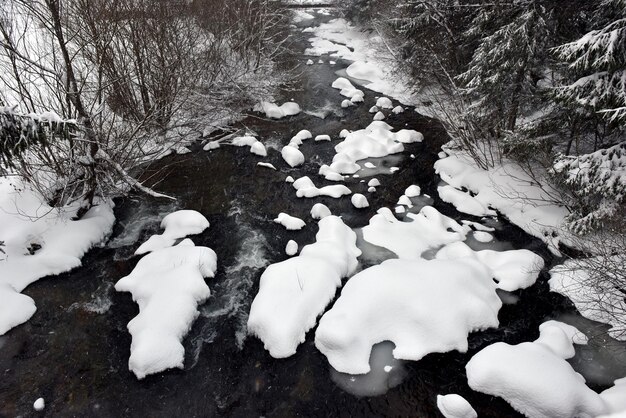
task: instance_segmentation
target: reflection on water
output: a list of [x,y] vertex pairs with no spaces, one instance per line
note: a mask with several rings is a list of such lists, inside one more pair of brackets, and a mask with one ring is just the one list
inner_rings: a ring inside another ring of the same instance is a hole
[[341,388],[347,392],[357,396],[376,396],[384,394],[390,389],[402,383],[407,374],[403,365],[403,361],[395,359],[392,353],[395,346],[392,342],[387,341],[374,345],[370,357],[370,372],[363,375],[352,375],[339,372],[331,367],[330,375],[332,380]]

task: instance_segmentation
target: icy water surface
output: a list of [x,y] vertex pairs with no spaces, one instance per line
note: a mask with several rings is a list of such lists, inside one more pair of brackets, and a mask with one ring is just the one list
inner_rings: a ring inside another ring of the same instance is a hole
[[[441,144],[448,139],[439,122],[422,117],[410,110],[385,120],[394,127],[420,130],[426,138],[423,144],[409,144],[404,154],[374,161],[377,168],[345,182],[353,191],[366,194],[371,208],[355,211],[348,198],[297,199],[293,187],[284,182],[285,177],[309,175],[318,186],[330,184],[317,175],[319,164],[330,162],[340,129],[361,129],[370,123],[372,115],[367,112],[379,95],[365,89],[365,103],[345,110],[339,106],[343,97],[329,85],[349,63],[338,60],[334,67],[327,64],[329,57],[321,57],[325,64],[301,67],[300,91],[283,92],[280,102],[294,98],[305,112],[287,120],[267,121],[252,116],[239,124],[253,129],[270,150],[268,158],[261,159],[249,153],[248,148],[225,147],[209,152],[201,152],[199,143],[193,153],[163,158],[148,171],[160,191],[177,196],[177,204],[135,196],[116,201],[117,224],[107,246],[87,253],[82,267],[64,275],[39,280],[24,291],[37,302],[38,311],[30,321],[0,337],[0,416],[80,416],[99,417],[128,416],[341,417],[346,416],[437,417],[436,394],[459,393],[468,399],[481,417],[517,416],[503,400],[473,392],[467,386],[464,367],[471,356],[488,344],[498,341],[514,343],[536,339],[540,323],[552,318],[571,323],[596,336],[589,346],[580,348],[572,363],[595,390],[626,374],[624,344],[606,343],[604,328],[579,317],[567,299],[549,292],[545,272],[532,288],[512,293],[500,292],[505,304],[499,313],[501,327],[469,335],[469,353],[432,354],[417,362],[393,360],[391,343],[377,344],[371,358],[373,372],[365,376],[351,376],[332,371],[324,356],[313,347],[313,329],[293,357],[279,360],[271,358],[257,338],[246,338],[246,323],[250,304],[257,291],[259,278],[265,266],[285,259],[284,249],[288,239],[295,239],[301,247],[313,241],[318,228],[308,213],[315,202],[322,202],[358,232],[380,206],[393,207],[407,186],[417,183],[430,198],[415,198],[413,212],[428,203],[450,217],[479,221],[438,200],[436,188],[439,181],[432,168]],[[112,284],[130,272],[139,259],[131,255],[141,242],[157,230],[161,217],[177,208],[196,209],[210,220],[212,227],[193,239],[196,244],[212,247],[218,255],[218,275],[208,281],[212,294],[184,342],[186,353],[185,370],[172,370],[138,381],[127,367],[131,339],[125,325],[139,312],[129,293],[115,293]],[[489,244],[470,239],[470,247],[497,249],[528,248],[543,256],[548,266],[556,262],[542,243],[503,221],[495,224],[495,240]],[[279,151],[300,128],[333,137],[333,143],[306,141],[300,149],[308,159],[304,166],[292,170],[282,161]],[[361,269],[395,256],[388,251],[359,240]],[[308,224],[302,231],[288,231],[271,221],[280,211],[303,218]],[[382,183],[375,194],[368,194],[365,174],[376,176]],[[33,412],[32,403],[40,396],[46,399],[46,409],[41,413]],[[307,44],[297,28],[294,49],[302,52]],[[273,163],[279,171],[255,166],[261,160]],[[397,173],[383,172],[385,166],[399,166]],[[331,17],[317,16],[316,23]],[[302,65],[308,59],[299,55]]]

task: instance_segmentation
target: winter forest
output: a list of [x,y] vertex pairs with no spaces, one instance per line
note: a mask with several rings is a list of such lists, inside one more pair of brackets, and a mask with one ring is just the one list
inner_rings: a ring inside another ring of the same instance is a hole
[[626,418],[626,0],[5,0],[0,3],[0,417],[61,416],[119,417],[474,417]]

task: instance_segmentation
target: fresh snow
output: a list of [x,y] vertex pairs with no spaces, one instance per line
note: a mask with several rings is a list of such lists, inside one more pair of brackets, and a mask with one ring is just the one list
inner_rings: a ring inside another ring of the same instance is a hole
[[471,215],[480,217],[484,216],[493,216],[497,215],[496,212],[490,209],[479,200],[473,197],[468,193],[457,189],[449,185],[438,187],[438,192],[439,196],[444,202],[453,204],[458,211]]
[[491,272],[494,279],[498,281],[498,288],[507,291],[513,291],[529,287],[535,283],[540,272],[544,265],[543,259],[538,255],[526,249],[499,251],[488,250],[474,251],[463,242],[455,242],[445,246],[437,252],[436,259],[458,259],[467,257],[476,259],[486,266]]
[[45,407],[45,402],[43,398],[39,398],[34,402],[33,407],[35,411],[42,411]]
[[370,187],[379,187],[381,184],[379,180],[375,178],[373,178],[369,180],[368,185]]
[[336,89],[340,89],[340,94],[348,98],[352,101],[356,102],[357,101],[362,101],[364,94],[362,90],[356,89],[352,83],[347,79],[343,77],[339,77],[333,82],[331,86]]
[[457,394],[449,394],[447,395],[437,395],[437,406],[442,415],[446,418],[476,418],[479,416],[466,399]]
[[[72,220],[79,209],[78,205],[68,206],[58,210],[45,204],[42,196],[27,185],[13,179],[0,178],[0,240],[4,242],[3,250],[5,254],[0,254],[5,259],[0,261],[0,332],[1,336],[12,328],[27,321],[36,311],[35,304],[31,298],[21,293],[27,286],[45,276],[59,274],[80,266],[82,257],[89,249],[103,242],[110,232],[114,224],[113,203],[108,200],[98,202],[78,220]],[[42,248],[34,249],[35,244]]]
[[351,200],[352,205],[356,208],[365,208],[369,207],[369,204],[366,197],[364,195],[357,193],[356,193],[352,195]]
[[419,186],[416,185],[412,185],[408,187],[405,190],[404,194],[410,198],[419,196],[421,194],[421,190]]
[[351,194],[352,192],[345,185],[337,185],[325,186],[318,189],[307,175],[296,180],[293,184],[293,186],[296,190],[296,196],[300,198],[304,197],[307,198],[311,198],[319,196],[327,196],[335,198],[338,198],[342,196]]
[[288,176],[285,178],[285,182],[289,183],[293,183],[294,181],[293,177],[292,176]]
[[374,113],[374,114],[379,112],[379,108],[377,106],[373,106],[369,109],[369,113]]
[[257,166],[259,166],[271,169],[276,170],[276,168],[273,164],[264,162],[257,162]]
[[275,119],[281,119],[285,117],[299,114],[301,110],[300,106],[294,102],[287,102],[279,106],[274,103],[264,101],[256,105],[253,110],[259,112],[264,113],[267,117]]
[[574,354],[573,343],[586,342],[571,331],[573,327],[563,326],[554,320],[540,328],[540,336],[535,342],[525,342],[515,345],[499,342],[486,347],[472,357],[466,366],[468,384],[474,390],[502,398],[518,411],[528,417],[543,417],[566,418],[577,416],[595,417],[610,411],[605,402],[600,396],[585,385],[585,381],[566,360]]
[[382,208],[369,220],[369,224],[363,228],[363,237],[369,243],[386,248],[395,253],[401,258],[420,258],[424,251],[454,242],[464,240],[466,235],[470,231],[469,227],[459,225],[456,221],[442,214],[430,206],[426,206],[417,214],[408,213],[407,218],[412,222],[402,222],[396,219],[392,212],[387,208]]
[[275,223],[278,223],[285,227],[288,230],[299,230],[303,228],[306,224],[303,220],[281,212],[274,220]]
[[203,278],[214,277],[217,264],[216,254],[208,247],[196,247],[188,237],[176,246],[155,250],[142,258],[131,273],[118,281],[114,288],[119,292],[130,292],[139,306],[139,314],[128,323],[128,329],[132,337],[130,350],[129,369],[141,380],[147,375],[157,373],[170,368],[184,368],[184,350],[182,340],[199,314],[197,306],[207,300],[211,293]]
[[321,219],[323,218],[331,215],[331,212],[329,208],[325,205],[321,203],[318,203],[314,204],[310,212],[311,215],[313,219]]
[[380,121],[385,119],[385,116],[383,112],[380,111],[376,113],[373,118],[374,121]]
[[467,337],[470,332],[498,326],[497,313],[502,305],[489,271],[480,263],[473,259],[451,260],[412,260],[392,259],[358,273],[348,281],[334,305],[321,319],[315,335],[315,345],[328,359],[332,367],[343,373],[362,374],[370,371],[369,359],[372,345],[384,341],[391,341],[396,345],[393,354],[396,359],[418,360],[430,353],[436,352],[440,353],[456,350],[464,352],[468,349]]
[[251,306],[248,322],[248,333],[259,337],[272,357],[281,358],[293,355],[298,345],[304,341],[306,332],[314,326],[317,318],[333,298],[337,287],[341,286],[341,279],[354,273],[358,263],[356,258],[362,253],[356,246],[356,234],[337,217],[331,215],[319,220],[319,231],[316,236],[316,242],[302,248],[300,255],[269,266],[261,276],[259,290]]
[[289,145],[283,147],[281,151],[282,158],[284,159],[286,163],[292,167],[295,167],[303,164],[305,160],[304,155],[300,152],[298,148]]
[[331,137],[328,135],[317,135],[314,140],[317,141],[331,141]]
[[267,151],[264,145],[264,144],[259,141],[255,141],[250,147],[250,152],[257,155],[264,157],[267,156]]
[[289,256],[293,256],[293,255],[297,254],[298,248],[298,243],[293,240],[289,240],[287,244],[285,249],[285,253]]
[[472,235],[476,241],[483,243],[487,243],[492,242],[494,238],[493,235],[487,232],[483,231],[474,231]]
[[398,105],[392,109],[392,112],[395,114],[399,114],[404,112],[404,108],[402,106]]
[[385,109],[392,109],[393,107],[392,101],[389,98],[385,97],[381,97],[377,99],[376,105],[380,110],[380,108]]
[[166,230],[161,234],[152,236],[135,251],[136,256],[145,253],[172,246],[178,239],[183,238],[189,235],[195,235],[201,233],[210,226],[209,221],[200,213],[194,210],[181,210],[171,213],[164,217],[160,224],[161,228]]

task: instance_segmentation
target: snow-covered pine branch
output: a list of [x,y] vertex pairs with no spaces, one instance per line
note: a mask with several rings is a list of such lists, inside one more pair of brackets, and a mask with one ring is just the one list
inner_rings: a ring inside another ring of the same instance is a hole
[[590,31],[577,40],[557,47],[554,51],[559,58],[568,63],[576,76],[575,80],[569,84],[559,87],[556,91],[557,97],[591,109],[606,116],[609,120],[621,123],[626,122],[626,2],[622,0],[609,0],[602,3],[602,7],[613,7],[616,12],[614,18],[602,28]]

